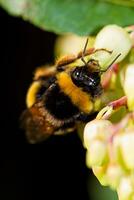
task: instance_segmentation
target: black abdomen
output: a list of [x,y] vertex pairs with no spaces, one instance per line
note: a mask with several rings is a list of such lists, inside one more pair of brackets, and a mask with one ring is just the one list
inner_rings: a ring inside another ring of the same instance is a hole
[[69,97],[62,92],[61,92],[59,87],[56,83],[55,85],[50,92],[47,93],[45,97],[45,106],[49,112],[50,113],[56,118],[59,119],[63,120],[70,119],[79,113],[79,109],[74,105],[72,103]]

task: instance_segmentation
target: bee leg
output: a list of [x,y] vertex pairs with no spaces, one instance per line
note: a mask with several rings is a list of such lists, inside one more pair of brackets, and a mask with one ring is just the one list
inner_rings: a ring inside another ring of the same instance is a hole
[[[88,48],[90,49],[86,49],[83,53],[82,51],[78,53],[80,54],[77,55],[78,60],[80,57],[81,59],[85,56],[88,56],[95,53],[99,51],[104,51],[110,54],[113,52],[111,51],[110,51],[104,48],[97,49],[93,48]],[[87,63],[86,62],[86,64],[87,64]]]
[[95,53],[99,51],[104,51],[110,54],[112,54],[113,51],[108,50],[104,48],[98,48],[100,49],[95,49],[93,53]]
[[91,54],[93,52],[94,48],[92,48],[89,50],[88,51],[86,50],[88,42],[88,38],[87,38],[84,48],[84,50],[82,52],[78,53],[78,55],[77,56],[73,55],[71,55],[63,57],[59,60],[58,61],[56,64],[58,70],[60,71],[61,69],[61,71],[65,69],[65,65],[67,65],[75,61],[80,58],[81,58],[81,59],[84,63],[85,65],[86,63],[85,59],[84,61],[84,56],[87,55]]
[[86,61],[84,60],[84,56],[86,56],[92,54],[94,52],[94,48],[90,48],[90,49],[85,50],[83,54],[83,51],[79,52],[77,56],[75,55],[73,55],[65,56],[58,60],[56,64],[56,67],[58,71],[62,71],[65,70],[66,66],[66,65],[71,64],[71,63],[76,61],[78,59],[82,59],[82,60],[86,65]]
[[55,131],[54,135],[63,135],[74,132],[76,129],[75,125],[74,127],[72,127],[64,129],[60,129],[56,131]]
[[113,52],[103,48],[99,49],[89,48],[91,49],[86,49],[88,44],[88,38],[87,38],[84,48],[85,49],[81,52],[79,52],[77,56],[73,55],[65,56],[58,60],[56,64],[56,65],[58,71],[62,71],[67,67],[65,66],[75,61],[80,58],[86,66],[86,64],[87,64],[84,58],[84,56],[90,55],[96,53],[98,51],[105,51],[109,53],[111,53]]
[[36,81],[43,79],[46,79],[50,77],[55,75],[56,73],[56,67],[54,66],[40,66],[42,67],[38,67],[36,70],[34,74],[34,78],[32,78]]
[[60,59],[56,62],[56,67],[58,71],[62,71],[66,68],[66,64],[67,65],[75,61],[76,61],[77,57],[76,55],[67,55],[69,56],[65,56]]

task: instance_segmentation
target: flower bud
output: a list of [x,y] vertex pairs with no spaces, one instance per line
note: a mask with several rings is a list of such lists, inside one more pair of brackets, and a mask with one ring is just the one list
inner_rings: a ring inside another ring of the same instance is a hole
[[118,161],[123,167],[128,169],[130,170],[134,170],[134,132],[130,132],[123,135],[117,136],[116,137],[114,140],[114,150],[116,157]]
[[[55,44],[55,53],[56,57],[58,56],[62,56],[70,54],[76,54],[80,51],[82,51],[85,45],[87,38],[86,36],[78,36],[73,34],[69,34],[67,35],[63,35],[58,37]],[[94,39],[94,37],[89,37],[89,41],[87,45],[87,48],[89,48],[93,47]]]
[[114,189],[116,189],[118,186],[120,182],[121,178],[124,174],[124,172],[120,166],[116,164],[110,164],[107,169],[107,173],[106,171],[109,186]]
[[110,51],[112,51],[112,53],[110,55],[108,52],[104,51],[99,51],[94,55],[95,59],[99,60],[101,68],[104,70],[105,70],[110,63],[114,60],[117,55],[121,54],[117,60],[116,59],[116,63],[122,61],[128,53],[130,50],[132,46],[132,42],[129,35],[126,30],[119,26],[115,25],[107,25],[98,33],[94,45],[95,49],[99,49],[104,48]]
[[85,148],[87,148],[88,149],[93,140],[100,140],[105,141],[108,136],[109,136],[110,130],[111,122],[107,120],[98,120],[96,119],[92,121],[88,123],[87,123],[84,129],[84,144]]
[[97,140],[96,140],[92,142],[88,149],[86,156],[86,162],[88,167],[97,166],[101,166],[107,162],[108,160],[108,152],[106,144],[104,142]]
[[134,64],[130,64],[126,69],[125,78],[124,85],[124,89],[127,97],[128,105],[129,110],[132,111],[134,110],[134,91],[133,93],[134,87]]
[[129,176],[127,177],[123,177],[121,181],[117,191],[118,191],[118,195],[120,200],[133,200],[134,198],[134,185],[133,185],[130,177]]
[[101,185],[106,186],[108,185],[108,182],[106,174],[106,165],[102,166],[94,166],[92,169],[94,174],[97,178],[101,184]]

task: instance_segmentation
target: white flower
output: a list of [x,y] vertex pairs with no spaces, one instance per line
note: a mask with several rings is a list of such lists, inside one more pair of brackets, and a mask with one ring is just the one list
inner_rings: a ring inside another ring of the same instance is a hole
[[130,111],[134,110],[134,64],[129,64],[126,69],[125,78],[124,84],[124,88],[128,101],[128,106],[129,110],[132,110]]
[[114,152],[116,157],[118,161],[122,166],[123,167],[129,170],[134,170],[134,130],[133,132],[129,132],[122,135],[119,135],[115,137],[114,142],[114,146],[113,144],[114,150]]
[[87,148],[88,149],[93,140],[100,140],[105,141],[109,135],[110,134],[110,130],[109,126],[110,127],[112,123],[110,121],[106,120],[98,120],[96,119],[92,121],[88,123],[87,123],[84,129],[84,144],[85,148]]
[[108,161],[108,154],[107,145],[103,142],[98,140],[94,140],[96,141],[93,141],[89,147],[89,149],[87,151],[86,158],[86,162],[88,167],[96,166],[100,166],[104,164]]
[[134,185],[133,185],[130,177],[129,176],[127,177],[123,177],[120,183],[119,187],[117,191],[118,191],[118,195],[120,200],[133,200],[134,198]]
[[121,167],[117,164],[109,164],[108,168],[107,169],[107,173],[106,171],[109,186],[114,189],[116,189],[118,186],[122,177],[124,174],[124,173]]
[[101,184],[101,185],[106,186],[108,185],[108,182],[106,174],[106,166],[105,165],[103,166],[94,166],[92,169],[94,174],[97,178]]
[[100,65],[103,70],[107,68],[107,67],[113,60],[117,55],[121,54],[117,60],[116,59],[116,63],[122,61],[128,53],[130,50],[132,46],[132,42],[129,35],[126,30],[119,26],[115,25],[107,25],[98,33],[94,45],[95,49],[99,49],[104,48],[108,50],[112,51],[112,54],[108,54],[108,53],[104,51],[100,51],[96,53],[93,57],[99,61]]

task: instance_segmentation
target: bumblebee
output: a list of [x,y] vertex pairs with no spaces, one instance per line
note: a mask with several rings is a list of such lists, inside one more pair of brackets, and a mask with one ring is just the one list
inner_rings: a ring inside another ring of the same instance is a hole
[[[41,141],[45,139],[51,135],[62,134],[66,133],[71,132],[76,129],[76,122],[84,122],[88,121],[94,109],[94,102],[97,97],[102,93],[101,78],[102,71],[100,69],[99,61],[90,58],[90,55],[95,53],[98,51],[107,51],[108,53],[112,53],[105,49],[93,49],[95,48],[86,49],[88,43],[88,39],[87,39],[84,50],[76,55],[72,55],[66,56],[58,60],[54,66],[49,67],[40,67],[36,70],[34,75],[33,82],[30,86],[27,93],[26,99],[27,109],[23,113],[21,118],[23,127],[26,131],[27,138],[30,143],[35,143]],[[77,64],[79,59],[82,64]],[[90,59],[85,60],[87,56]],[[116,57],[111,64],[117,59]]]

